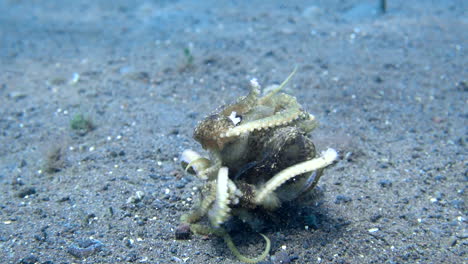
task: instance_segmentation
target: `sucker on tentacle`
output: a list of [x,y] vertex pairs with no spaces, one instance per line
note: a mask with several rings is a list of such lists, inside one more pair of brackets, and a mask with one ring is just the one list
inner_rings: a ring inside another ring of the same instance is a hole
[[220,134],[220,138],[239,136],[244,133],[251,132],[258,130],[265,129],[269,129],[274,127],[286,125],[301,117],[303,113],[297,108],[292,108],[283,111],[279,113],[272,116],[250,122],[244,125],[237,126],[231,129],[224,133]]

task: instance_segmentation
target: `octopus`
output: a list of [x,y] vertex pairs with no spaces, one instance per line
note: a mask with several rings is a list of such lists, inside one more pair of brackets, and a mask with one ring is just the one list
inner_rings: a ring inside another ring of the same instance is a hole
[[[261,87],[256,79],[250,80],[250,91],[248,95],[240,97],[236,102],[221,107],[197,124],[193,137],[210,154],[207,158],[190,149],[184,151],[181,156],[181,163],[187,172],[197,175],[204,183],[200,189],[201,199],[195,209],[181,217],[181,222],[194,233],[206,235],[212,234],[223,237],[230,250],[242,261],[248,263],[255,263],[267,258],[270,248],[270,240],[261,233],[266,242],[265,250],[258,257],[250,258],[243,256],[237,249],[228,233],[222,226],[232,217],[237,217],[247,223],[265,214],[279,209],[282,203],[294,200],[313,189],[317,184],[325,168],[334,162],[337,157],[337,152],[330,148],[322,152],[318,156],[314,143],[306,136],[317,127],[316,118],[311,114],[306,112],[298,102],[296,98],[281,91],[295,73],[294,70],[281,85],[267,87],[261,95]],[[205,216],[209,221],[209,225],[199,224]]]

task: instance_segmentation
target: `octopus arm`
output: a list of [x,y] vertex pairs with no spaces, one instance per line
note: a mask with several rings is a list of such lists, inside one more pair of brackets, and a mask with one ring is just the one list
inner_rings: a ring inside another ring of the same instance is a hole
[[230,129],[226,132],[220,135],[221,138],[239,136],[242,134],[256,130],[267,129],[288,124],[301,117],[303,114],[299,107],[292,107],[294,108],[289,108],[271,116],[249,122],[235,127]]
[[197,222],[204,216],[205,216],[216,199],[216,193],[214,189],[216,185],[216,181],[214,181],[210,183],[209,189],[210,189],[207,196],[203,197],[197,209],[187,214],[182,215],[180,219],[182,223],[193,223]]
[[223,167],[219,169],[216,187],[216,199],[213,208],[209,212],[209,217],[213,226],[218,228],[229,216],[230,209],[229,206],[229,188],[228,169],[227,167]]
[[259,84],[255,81],[252,80],[250,84],[250,91],[248,95],[246,96],[241,97],[237,102],[231,105],[226,106],[222,112],[223,116],[229,116],[233,113],[231,112],[235,112],[238,114],[244,114],[248,112],[255,107],[258,103],[257,103],[260,92],[260,88]]
[[271,247],[271,243],[269,239],[264,234],[260,234],[264,239],[266,243],[265,249],[259,256],[251,258],[245,256],[241,254],[235,245],[230,235],[222,228],[213,228],[206,226],[198,224],[192,224],[190,227],[193,232],[202,235],[215,235],[223,238],[228,247],[231,251],[239,260],[243,262],[252,264],[257,263],[265,259],[268,255],[270,251]]
[[318,169],[323,168],[331,164],[337,157],[337,152],[333,149],[330,148],[322,153],[321,157],[310,160],[296,164],[281,171],[263,185],[263,187],[258,190],[254,198],[254,202],[259,205],[264,205],[268,201],[270,196],[274,193],[275,190],[287,181],[295,177],[304,173],[313,171]]
[[262,254],[254,258],[250,258],[245,256],[241,254],[233,242],[230,235],[226,233],[223,236],[223,238],[231,252],[241,261],[247,263],[257,263],[265,259],[268,255],[271,247],[271,243],[269,239],[265,235],[261,234],[260,234],[264,239],[266,242],[265,250],[262,253]]
[[273,89],[266,94],[261,98],[260,98],[258,103],[261,104],[266,104],[264,103],[272,99],[279,91],[283,89],[286,85],[292,78],[295,74],[297,69],[297,66],[290,74],[278,87]]
[[216,174],[219,170],[221,168],[222,164],[221,158],[219,152],[215,151],[212,151],[212,162],[213,164],[209,167],[199,172],[197,175],[200,179],[207,180],[214,180],[217,174]]

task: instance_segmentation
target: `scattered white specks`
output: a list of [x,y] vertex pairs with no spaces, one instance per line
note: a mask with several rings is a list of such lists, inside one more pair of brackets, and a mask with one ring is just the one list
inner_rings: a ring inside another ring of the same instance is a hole
[[137,172],[143,172],[143,169],[139,168],[138,170],[137,168]]
[[157,165],[160,166],[162,166],[162,162],[161,161],[157,161]]
[[432,197],[429,199],[431,203],[436,203],[438,201],[437,198]]
[[164,192],[166,195],[170,193],[170,189],[166,188],[164,191]]
[[370,228],[368,231],[368,232],[373,233],[379,231],[379,229],[377,228]]
[[142,191],[137,191],[135,194],[138,199],[142,199],[145,195],[146,194]]
[[115,138],[118,140],[119,140],[123,137],[120,135],[119,135]]
[[71,84],[75,84],[79,81],[80,77],[80,74],[78,73],[73,73],[72,79],[71,79],[69,83]]
[[281,248],[282,250],[286,250],[287,248],[287,246],[286,245],[282,245]]
[[[135,195],[130,196],[127,200],[127,203],[135,203],[141,201],[145,195],[146,194],[142,191],[137,191],[136,190]],[[137,218],[138,218],[138,216],[134,216]]]
[[95,150],[95,148],[96,147],[92,146],[90,147],[89,147],[88,151],[91,152]]

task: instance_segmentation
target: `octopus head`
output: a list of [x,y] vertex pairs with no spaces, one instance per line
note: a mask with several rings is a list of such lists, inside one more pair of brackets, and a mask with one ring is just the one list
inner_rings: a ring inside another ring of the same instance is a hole
[[198,125],[195,130],[194,135],[194,139],[200,143],[204,149],[207,149],[213,151],[219,151],[223,149],[226,144],[231,142],[235,139],[231,137],[222,137],[221,135],[230,129],[235,127],[237,120],[234,112],[234,120],[232,115],[228,116],[221,114],[214,114],[207,117],[202,121]]

